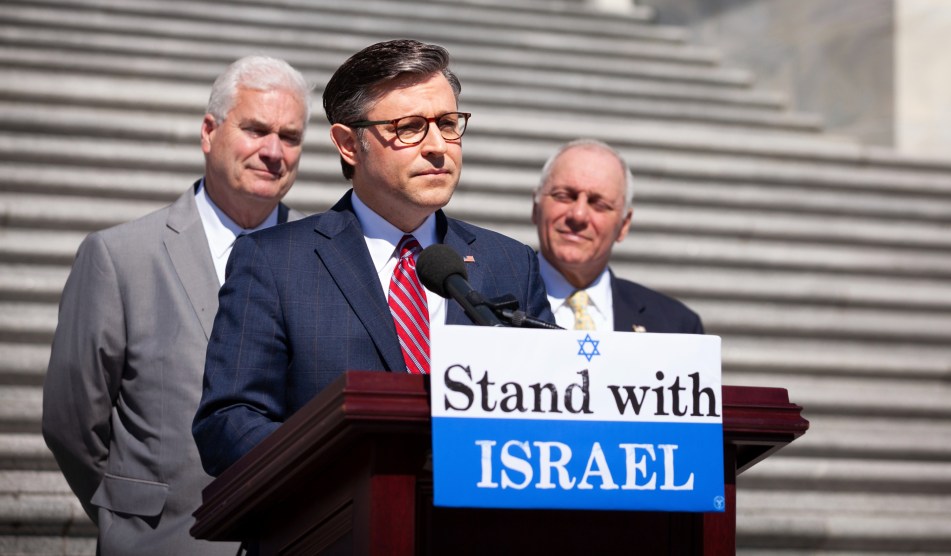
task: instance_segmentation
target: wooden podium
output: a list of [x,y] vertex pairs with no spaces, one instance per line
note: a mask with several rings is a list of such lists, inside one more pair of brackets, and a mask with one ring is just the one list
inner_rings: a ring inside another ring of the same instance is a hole
[[799,406],[789,402],[785,389],[724,386],[722,396],[727,510],[721,513],[543,510],[507,510],[440,508],[432,505],[428,382],[425,377],[377,372],[348,372],[202,491],[204,504],[195,512],[196,523],[190,532],[199,539],[255,542],[261,554],[313,555],[320,554],[398,555],[487,554],[733,554],[735,550],[735,476],[803,434],[809,428]]

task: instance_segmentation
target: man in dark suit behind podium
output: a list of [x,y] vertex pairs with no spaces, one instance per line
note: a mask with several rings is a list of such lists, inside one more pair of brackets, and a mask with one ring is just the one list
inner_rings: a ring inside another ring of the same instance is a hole
[[[505,236],[446,217],[441,209],[450,201],[462,168],[461,140],[469,115],[458,111],[459,81],[448,68],[448,53],[440,47],[406,39],[375,44],[354,55],[335,72],[324,91],[324,105],[345,175],[353,186],[330,211],[239,240],[230,259],[228,279],[220,294],[220,307],[209,343],[202,399],[192,427],[205,470],[216,476],[241,457],[346,370],[426,372],[428,368],[428,323],[471,324],[459,306],[422,290],[415,278],[415,253],[433,243],[446,243],[463,257],[472,286],[489,297],[513,293],[525,311],[553,323],[534,251]],[[412,315],[398,312],[413,307]]]
[[534,193],[532,221],[537,226],[540,248],[540,269],[547,288],[549,301],[559,326],[570,329],[580,329],[703,334],[700,317],[681,302],[636,283],[617,278],[608,266],[613,244],[626,238],[632,215],[633,177],[628,166],[615,150],[600,141],[581,139],[563,145],[544,165],[539,186]]

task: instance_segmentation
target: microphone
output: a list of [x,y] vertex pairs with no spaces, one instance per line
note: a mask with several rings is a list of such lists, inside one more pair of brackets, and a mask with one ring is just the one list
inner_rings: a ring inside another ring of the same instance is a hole
[[445,298],[451,298],[460,304],[466,314],[475,324],[483,326],[504,326],[492,310],[484,296],[473,288],[467,281],[468,274],[460,255],[450,246],[443,244],[433,244],[422,251],[417,258],[416,267],[417,274],[424,287]]

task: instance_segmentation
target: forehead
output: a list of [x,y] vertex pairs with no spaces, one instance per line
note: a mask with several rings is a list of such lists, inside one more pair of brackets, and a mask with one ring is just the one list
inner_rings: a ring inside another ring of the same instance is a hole
[[273,89],[265,91],[239,87],[236,92],[233,104],[227,118],[242,121],[252,120],[256,121],[277,123],[285,125],[303,126],[306,110],[304,103],[297,94],[287,89]]
[[554,162],[546,185],[550,187],[558,187],[598,194],[605,197],[623,196],[626,188],[626,176],[622,165],[612,153],[596,147],[581,146],[571,148],[563,152]]
[[400,117],[406,115],[434,115],[438,113],[453,111],[457,109],[456,97],[449,82],[441,73],[437,72],[426,76],[409,75],[397,78],[382,85],[377,90],[374,99],[366,113],[375,117],[390,118]]

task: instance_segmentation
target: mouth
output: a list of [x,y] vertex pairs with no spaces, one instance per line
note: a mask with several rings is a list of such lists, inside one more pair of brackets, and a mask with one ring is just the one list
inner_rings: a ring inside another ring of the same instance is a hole
[[589,240],[586,237],[576,232],[569,230],[556,230],[559,236],[564,239],[573,242],[585,242]]
[[279,171],[278,172],[274,172],[264,169],[253,169],[252,167],[251,171],[256,174],[264,177],[270,179],[276,180],[282,177],[283,173]]
[[432,169],[426,170],[416,173],[417,176],[435,176],[446,175],[450,174],[450,170],[443,168],[436,168]]

